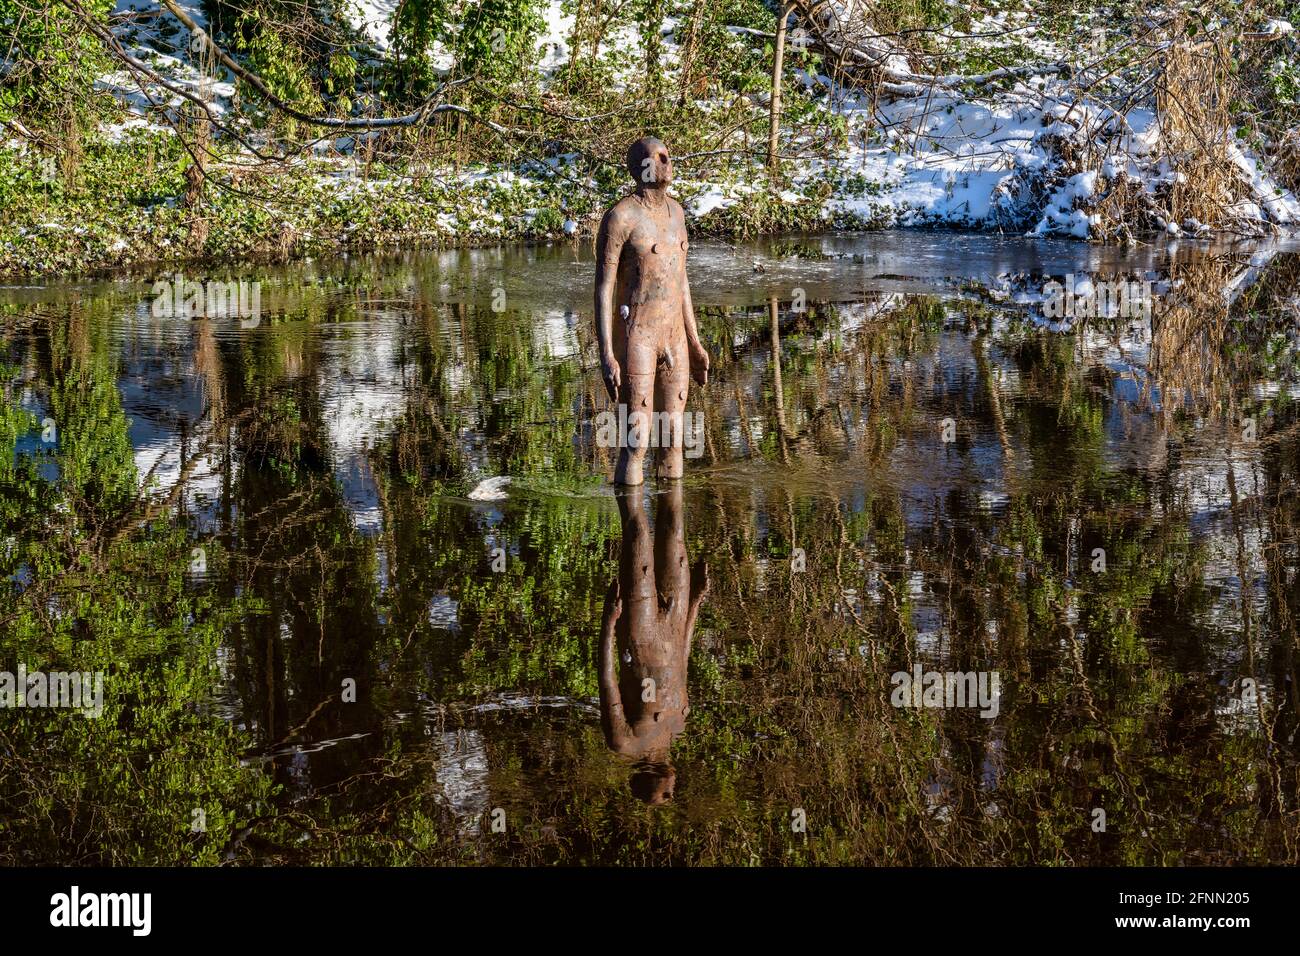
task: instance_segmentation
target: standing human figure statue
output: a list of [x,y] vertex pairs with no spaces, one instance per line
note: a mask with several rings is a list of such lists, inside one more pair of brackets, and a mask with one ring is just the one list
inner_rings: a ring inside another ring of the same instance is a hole
[[631,144],[626,157],[627,169],[636,182],[636,189],[606,212],[597,235],[595,300],[596,328],[603,377],[610,399],[626,407],[627,435],[620,435],[620,452],[614,480],[619,485],[640,485],[644,479],[645,456],[652,440],[659,444],[657,477],[680,478],[683,472],[683,419],[690,377],[706,385],[710,359],[698,336],[686,271],[688,243],[682,206],[666,194],[673,177],[672,161],[662,141],[648,136]]

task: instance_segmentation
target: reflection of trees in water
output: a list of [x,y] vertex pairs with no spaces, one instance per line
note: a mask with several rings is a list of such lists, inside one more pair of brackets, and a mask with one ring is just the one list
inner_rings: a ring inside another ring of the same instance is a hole
[[1283,256],[1270,261],[1266,255],[1225,255],[1197,257],[1176,263],[1170,273],[1171,292],[1161,301],[1152,320],[1151,371],[1160,391],[1162,410],[1171,415],[1184,410],[1237,423],[1243,415],[1259,413],[1257,387],[1271,383],[1294,386],[1300,383],[1295,361],[1297,327],[1294,297],[1300,266],[1295,256]]
[[[547,356],[527,314],[440,304],[418,271],[380,277],[370,294],[306,288],[294,302],[263,297],[275,319],[250,336],[223,336],[206,322],[167,344],[203,378],[203,414],[188,440],[208,442],[221,476],[210,580],[198,584],[160,568],[182,566],[189,544],[159,523],[121,538],[93,567],[127,589],[126,626],[107,628],[108,610],[85,598],[75,616],[42,621],[35,608],[75,582],[65,563],[139,510],[106,308],[88,299],[78,317],[47,320],[11,343],[71,424],[65,466],[82,525],[64,530],[64,570],[3,607],[31,656],[87,631],[107,661],[132,654],[166,669],[159,647],[190,647],[136,738],[204,767],[205,780],[147,786],[134,800],[100,777],[88,785],[110,822],[138,814],[150,848],[205,858],[202,843],[166,829],[186,802],[226,807],[213,841],[239,858],[338,861],[868,862],[879,863],[1296,861],[1295,683],[1298,435],[1294,404],[1254,386],[1296,380],[1276,337],[1285,334],[1296,260],[1280,256],[1219,312],[1209,302],[1233,270],[1211,259],[1180,266],[1179,298],[1153,322],[1150,362],[1133,353],[1124,360],[1147,375],[1132,389],[1119,382],[1101,319],[1069,336],[1049,334],[974,300],[887,296],[793,313],[781,303],[702,316],[716,355],[715,382],[694,399],[706,422],[705,456],[689,463],[681,507],[684,548],[710,564],[711,594],[700,610],[688,663],[689,727],[673,742],[674,800],[652,811],[638,805],[599,725],[600,639],[605,592],[630,539],[611,501],[591,492],[588,477],[612,466],[585,426],[603,402],[593,368]],[[368,349],[348,321],[390,316],[393,348],[384,358],[402,397],[358,453],[372,476],[381,520],[364,534],[337,468],[341,449],[331,401],[340,363]],[[996,721],[969,711],[897,710],[889,705],[889,674],[922,667],[1000,672],[1003,698]],[[221,673],[241,732],[188,712]],[[462,497],[482,475],[515,476],[506,502],[471,504]],[[0,791],[18,819],[34,815],[11,769]],[[42,794],[71,820],[69,777],[55,774]],[[32,540],[33,514],[7,510],[5,532]],[[1262,427],[1253,445],[1228,426],[1253,413]],[[32,760],[30,745],[9,739],[6,767]],[[129,744],[111,736],[94,744],[104,761]],[[1243,677],[1261,688],[1257,706],[1235,694]],[[485,811],[504,808],[507,833],[491,833]],[[340,703],[343,678],[357,680],[359,704]],[[792,809],[807,811],[808,835],[790,832]],[[1107,810],[1107,833],[1091,832],[1093,807]],[[79,814],[84,841],[105,824]],[[504,572],[491,570],[495,547],[508,554]],[[954,420],[955,442],[941,441],[942,420]]]
[[[6,586],[0,600],[0,645],[7,670],[22,662],[32,669],[104,671],[104,716],[93,721],[68,711],[9,711],[0,738],[0,815],[13,824],[3,850],[4,861],[82,863],[219,862],[237,813],[257,814],[266,806],[267,782],[239,764],[240,739],[205,703],[217,676],[217,647],[237,609],[212,602],[186,581],[191,549],[183,531],[162,523],[127,539],[118,532],[138,522],[143,506],[136,493],[137,474],[118,388],[119,362],[107,320],[114,302],[92,298],[65,311],[47,310],[21,334],[5,336],[7,356],[32,384],[35,399],[58,428],[58,443],[27,450],[6,478],[0,519],[14,546],[5,552],[5,575],[24,570],[25,587]],[[191,832],[201,818],[207,835]],[[12,457],[13,443],[0,452]]]

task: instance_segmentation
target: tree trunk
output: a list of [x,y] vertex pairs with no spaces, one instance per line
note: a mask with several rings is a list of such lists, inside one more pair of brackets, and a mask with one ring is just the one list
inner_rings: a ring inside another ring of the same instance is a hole
[[694,65],[706,0],[694,0],[689,29],[682,51],[679,84],[679,106],[683,106],[691,95],[694,78]]
[[767,155],[766,159],[769,173],[774,178],[778,170],[778,146],[781,110],[781,92],[783,79],[784,53],[788,19],[794,8],[794,3],[787,3],[782,8],[778,16],[773,63],[770,104],[770,122]]

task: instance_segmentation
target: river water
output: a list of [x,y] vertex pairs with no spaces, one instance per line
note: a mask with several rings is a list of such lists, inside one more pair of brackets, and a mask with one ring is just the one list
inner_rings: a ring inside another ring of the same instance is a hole
[[[692,431],[685,480],[616,493],[594,422],[606,407],[591,331],[592,249],[586,245],[465,250],[2,288],[5,591],[0,600],[0,667],[103,673],[103,716],[29,707],[0,711],[0,861],[94,863],[1165,864],[1294,863],[1300,858],[1296,697],[1300,538],[1300,246],[1168,245],[1126,248],[946,233],[902,232],[691,245],[690,276],[702,334],[713,356],[709,386],[691,388]],[[185,282],[242,282],[246,314],[226,314]]]

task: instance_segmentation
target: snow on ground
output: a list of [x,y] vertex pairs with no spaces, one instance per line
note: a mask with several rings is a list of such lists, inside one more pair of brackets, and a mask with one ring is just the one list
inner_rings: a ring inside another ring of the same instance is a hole
[[[826,109],[846,121],[849,147],[831,163],[808,162],[800,169],[795,186],[838,171],[872,187],[856,197],[839,194],[828,202],[829,213],[850,215],[875,225],[954,225],[966,227],[1023,229],[1031,234],[1087,238],[1101,221],[1085,209],[1105,183],[1128,178],[1150,196],[1174,174],[1161,161],[1159,124],[1150,109],[1132,108],[1122,117],[1104,103],[1080,97],[1068,81],[1052,73],[1026,77],[1009,91],[974,96],[956,91],[959,76],[918,76],[904,57],[890,51],[889,41],[866,30],[857,4],[831,0],[818,13],[833,43],[838,31],[853,31],[856,47],[876,57],[890,88],[878,103],[823,76],[793,72],[809,91],[821,87]],[[1235,144],[1229,152],[1248,197],[1231,210],[1240,220],[1260,226],[1300,227],[1300,202],[1262,170],[1256,157]],[[980,19],[960,39],[966,49],[1016,48],[1022,61],[1049,64],[1071,61],[1070,52],[1038,35],[1026,11],[1006,11]],[[1103,153],[1093,168],[1070,168],[1060,161],[1062,144],[1080,153]],[[739,197],[709,188],[694,211],[699,214],[732,204]],[[1085,21],[1090,32],[1080,42],[1100,51],[1107,42],[1105,22]],[[1164,223],[1170,233],[1203,231],[1201,223]],[[1279,22],[1269,26],[1269,33],[1286,32]]]
[[545,25],[538,45],[540,54],[537,67],[544,75],[549,75],[562,65],[568,61],[571,51],[570,42],[574,25],[574,16],[564,12],[559,3],[550,3],[545,12]]
[[[151,15],[159,9],[161,5],[155,0],[116,0],[114,15],[133,14],[147,14]],[[207,16],[203,9],[203,0],[176,0],[175,5],[191,18],[202,28],[207,29]],[[169,13],[164,16],[175,22]]]
[[[197,66],[204,61],[203,39],[192,34],[169,12],[159,12],[160,4],[147,0],[117,0],[114,16],[118,17],[114,30],[127,52],[163,77],[171,85],[203,99],[215,116],[224,113],[235,95],[234,76],[222,67],[214,76]],[[157,106],[175,110],[185,102],[184,98],[156,82],[138,83],[133,72],[122,70],[98,78],[97,87],[108,91],[126,106],[127,118],[105,129],[110,139],[117,139],[130,130],[138,128],[167,128],[159,117],[150,115]],[[201,0],[178,0],[176,5],[203,30],[208,27]]]
[[[848,121],[850,146],[834,164],[810,162],[800,171],[804,180],[835,172],[876,186],[865,195],[833,197],[827,206],[832,213],[846,213],[879,225],[951,225],[975,228],[1019,228],[1031,234],[1087,238],[1100,220],[1084,209],[1105,180],[1131,179],[1150,195],[1172,175],[1161,159],[1159,123],[1150,108],[1133,108],[1121,118],[1103,104],[1073,98],[1063,80],[1036,78],[985,101],[970,100],[955,92],[936,89],[919,96],[902,96],[872,104],[862,95],[839,90],[831,97],[834,111]],[[1284,226],[1300,226],[1300,201],[1261,169],[1257,159],[1235,144],[1229,151],[1251,200],[1240,202],[1233,211],[1244,219]],[[1061,144],[1108,153],[1094,168],[1074,172],[1058,167]],[[1170,232],[1199,231],[1197,223],[1170,224]],[[718,197],[708,208],[728,205],[728,197]],[[829,78],[819,77],[814,81],[829,85]]]
[[343,12],[353,26],[364,35],[375,43],[376,47],[386,52],[391,46],[391,24],[400,0],[347,0]]
[[[1120,116],[1103,103],[1079,98],[1066,79],[1051,75],[1025,77],[1010,88],[977,96],[926,82],[878,37],[891,92],[876,100],[823,76],[791,68],[790,77],[818,96],[820,108],[847,123],[847,144],[834,158],[796,160],[786,202],[798,201],[803,189],[829,179],[835,188],[823,209],[826,218],[848,225],[944,225],[1087,238],[1100,223],[1087,204],[1112,183],[1128,178],[1150,196],[1180,175],[1161,158],[1159,122],[1150,109],[1137,107]],[[220,113],[235,93],[230,76],[205,76],[188,49],[192,39],[170,14],[121,20],[116,28],[130,50],[176,84],[204,97]],[[1229,150],[1245,195],[1230,211],[1242,222],[1262,228],[1300,227],[1300,199],[1281,188],[1244,145]],[[978,20],[959,41],[976,49],[1015,48],[1019,57],[1045,63],[1067,58],[1024,11],[1004,11]],[[686,167],[676,189],[691,217],[700,218],[729,208],[764,188],[758,176],[737,182],[692,178]],[[554,0],[544,8],[535,64],[544,84],[568,60],[574,19]],[[144,95],[129,74],[118,72],[100,80],[129,106],[128,118],[107,131],[115,137],[136,126],[163,125],[150,115],[150,100],[176,107],[182,99],[153,83]],[[400,0],[348,0],[342,13],[382,51],[390,48],[391,20]],[[613,86],[632,90],[639,82],[639,35],[633,23],[611,28],[601,52],[620,63]],[[459,177],[467,184],[487,178],[501,185],[544,181],[558,161],[549,159],[517,170],[463,170]],[[338,189],[373,188],[347,176],[348,155],[362,137],[341,137],[331,144],[340,165]],[[677,62],[676,19],[667,18],[661,60],[668,67]],[[855,22],[856,7],[834,0],[825,14],[842,24]],[[1084,169],[1061,162],[1062,148],[1095,156]],[[118,14],[156,10],[147,0],[118,0]],[[1199,222],[1161,223],[1170,233],[1205,231]],[[202,25],[206,23],[200,0],[186,0],[180,5]],[[445,70],[452,66],[452,54],[435,45],[435,66]],[[740,29],[731,32],[732,43],[750,44],[763,41]],[[1093,35],[1079,42],[1101,42],[1106,24],[1088,22]],[[459,227],[494,229],[490,215]],[[1289,23],[1274,20],[1265,32],[1284,34]],[[795,154],[810,144],[795,141],[783,147]]]

